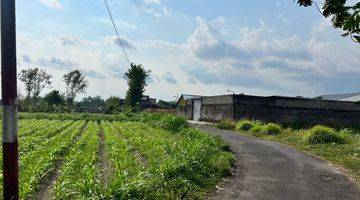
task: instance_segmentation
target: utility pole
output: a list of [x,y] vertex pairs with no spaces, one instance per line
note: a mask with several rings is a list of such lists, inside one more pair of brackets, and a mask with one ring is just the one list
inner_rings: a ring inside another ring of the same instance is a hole
[[1,0],[1,77],[3,114],[2,116],[3,124],[2,123],[3,132],[3,196],[5,200],[15,200],[19,199],[18,162],[18,139],[17,135],[18,131],[17,116],[18,109],[17,104],[17,86],[16,41],[16,32],[15,9],[15,0]]

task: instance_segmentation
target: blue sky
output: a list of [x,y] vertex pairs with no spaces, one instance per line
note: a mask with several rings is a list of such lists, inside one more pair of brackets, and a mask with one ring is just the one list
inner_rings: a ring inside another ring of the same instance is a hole
[[[333,29],[328,19],[323,19],[314,7],[300,8],[291,0],[253,0],[249,1],[229,0],[108,0],[122,39],[131,61],[142,64],[148,69],[152,70],[152,76],[146,92],[154,97],[169,100],[182,93],[209,95],[225,94],[228,89],[239,93],[263,95],[315,96],[315,78],[316,60],[320,62],[319,94],[359,92],[360,78],[360,47],[349,39],[340,37],[341,31]],[[76,66],[86,74],[90,84],[86,95],[99,95],[106,97],[113,95],[124,96],[127,88],[126,82],[122,77],[128,66],[119,46],[107,14],[103,0],[17,0],[18,65],[20,69],[37,66],[45,69],[54,76],[52,88],[45,90],[43,94],[52,89],[64,90],[64,85],[61,80],[63,74]],[[20,90],[23,94],[23,85],[19,84]]]

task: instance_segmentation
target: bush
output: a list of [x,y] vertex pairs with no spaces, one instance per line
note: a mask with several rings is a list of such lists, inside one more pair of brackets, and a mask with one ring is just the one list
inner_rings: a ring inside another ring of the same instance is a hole
[[321,144],[332,143],[336,143],[340,144],[345,142],[345,139],[333,129],[325,126],[318,125],[307,131],[306,132],[303,139],[306,142],[310,144]]
[[262,131],[266,134],[271,135],[276,135],[280,133],[281,133],[282,129],[279,125],[273,123],[269,123],[264,126]]
[[263,127],[264,128],[262,123],[260,122],[254,122],[252,127],[251,130],[250,128],[251,132],[255,133],[259,133],[263,131]]
[[227,120],[223,120],[216,124],[215,126],[220,129],[230,130],[234,130],[235,128],[235,123],[233,121],[226,119]]
[[187,121],[185,118],[176,116],[168,115],[166,115],[160,119],[159,126],[163,129],[173,132],[178,132],[187,127],[188,126]]
[[354,131],[351,129],[345,128],[347,129],[344,129],[340,130],[339,135],[340,137],[344,139],[345,142],[351,142],[351,138],[350,136],[354,134]]
[[239,131],[249,131],[253,126],[254,124],[255,123],[249,120],[241,120],[237,123],[236,128],[236,130]]

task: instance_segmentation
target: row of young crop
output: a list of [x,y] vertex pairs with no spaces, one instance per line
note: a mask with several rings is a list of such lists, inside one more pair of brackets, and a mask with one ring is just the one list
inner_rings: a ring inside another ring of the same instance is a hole
[[[143,122],[121,122],[117,121],[111,122],[107,121],[97,122],[92,121],[52,120],[42,119],[36,120],[32,119],[20,120],[19,144],[20,158],[20,197],[30,199],[39,198],[35,195],[43,185],[43,180],[49,180],[56,166],[59,176],[55,178],[50,188],[50,196],[56,199],[163,199],[196,198],[202,196],[207,188],[211,187],[225,175],[229,173],[234,159],[230,153],[224,151],[224,144],[219,140],[197,130],[187,127],[185,120],[174,117],[146,116],[137,117]],[[104,156],[109,165],[102,165],[105,159],[99,159]],[[98,137],[102,131],[105,137]],[[100,150],[105,152],[102,157]],[[110,169],[104,170],[104,166]],[[0,194],[2,189],[0,185]]]
[[[20,178],[20,198],[30,198],[38,188],[41,180],[50,172],[56,161],[60,157],[62,152],[67,148],[72,139],[78,132],[84,121],[79,121],[75,122],[71,121],[45,120],[21,120],[19,124],[20,125],[19,136],[19,146],[20,158],[19,162]],[[2,188],[0,185],[0,192],[2,195]],[[0,182],[2,183],[2,176]]]
[[54,190],[54,196],[58,199],[88,199],[98,197],[97,199],[99,199],[101,195],[101,191],[98,191],[101,189],[100,182],[98,178],[99,168],[97,164],[99,159],[98,156],[99,139],[98,137],[99,125],[95,122],[89,122],[85,130],[79,139],[71,148],[68,154],[65,158],[62,166],[60,170],[60,175],[58,179],[55,183]]
[[[111,198],[134,198],[141,199],[145,198],[158,199],[195,198],[200,195],[204,188],[210,187],[223,176],[230,172],[231,165],[234,159],[230,153],[223,151],[221,142],[211,137],[206,134],[191,128],[184,128],[180,132],[176,133],[171,132],[142,123],[134,122],[114,122],[109,125],[113,130],[105,133],[108,138],[110,133],[112,138],[117,138],[123,143],[122,148],[127,153],[119,158],[110,153],[110,159],[116,170],[113,174],[117,174],[112,182],[116,183],[114,188],[121,188],[121,190],[112,190]],[[127,164],[133,169],[128,173],[123,174],[122,169],[126,168]],[[111,141],[107,140],[107,146],[112,146]],[[125,168],[123,165],[124,159],[126,159]]]

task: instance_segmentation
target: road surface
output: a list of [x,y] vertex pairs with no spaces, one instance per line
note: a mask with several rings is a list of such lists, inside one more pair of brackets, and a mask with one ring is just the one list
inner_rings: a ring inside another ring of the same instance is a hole
[[298,151],[292,148],[273,142],[249,137],[241,135],[235,132],[217,129],[209,125],[194,125],[194,126],[213,135],[220,135],[224,140],[230,144],[231,150],[237,158],[237,161],[234,170],[234,176],[227,177],[224,182],[217,186],[218,189],[210,195],[210,199],[222,199],[267,200],[360,200],[360,191],[359,186],[352,182],[339,170],[326,162],[315,157]]

